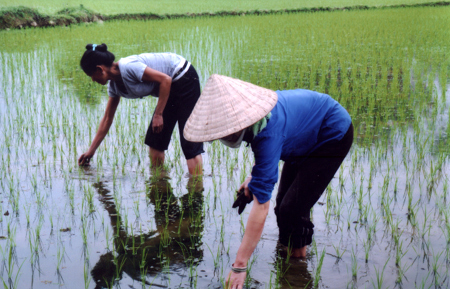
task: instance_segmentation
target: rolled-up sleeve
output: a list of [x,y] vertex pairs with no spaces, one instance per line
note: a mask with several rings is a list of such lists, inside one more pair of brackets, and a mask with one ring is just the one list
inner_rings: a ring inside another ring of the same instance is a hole
[[252,148],[255,159],[255,164],[252,170],[252,178],[249,184],[249,188],[251,192],[261,204],[265,203],[270,200],[274,186],[278,180],[278,163],[279,163],[282,150],[282,138],[266,136],[252,142]]
[[113,87],[109,81],[108,84],[108,96],[112,97],[113,98],[120,96],[115,92]]

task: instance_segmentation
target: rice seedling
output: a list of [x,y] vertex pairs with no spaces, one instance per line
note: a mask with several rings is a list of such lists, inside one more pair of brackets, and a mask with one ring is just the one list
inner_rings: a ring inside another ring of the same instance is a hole
[[317,259],[317,266],[315,271],[315,275],[313,284],[314,288],[318,288],[318,286],[320,279],[323,262],[324,257],[326,252],[324,248],[323,251],[321,253],[320,258],[317,254],[318,261]]
[[372,281],[373,288],[383,288],[384,277],[384,273],[386,266],[388,262],[386,260],[386,262],[381,271],[381,273],[375,266],[374,269],[376,273],[376,280],[374,281]]
[[353,251],[352,250],[351,264],[352,278],[355,283],[358,273],[359,265],[358,267],[356,253]]

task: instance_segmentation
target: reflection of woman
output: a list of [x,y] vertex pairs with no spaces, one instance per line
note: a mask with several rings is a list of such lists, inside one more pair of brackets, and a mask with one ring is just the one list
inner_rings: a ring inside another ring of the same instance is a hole
[[114,116],[121,97],[135,99],[150,95],[159,97],[152,120],[146,135],[145,142],[150,148],[150,157],[153,166],[162,166],[164,162],[164,152],[168,147],[174,126],[178,122],[181,146],[186,159],[190,175],[197,175],[202,173],[202,160],[203,144],[186,141],[183,135],[183,128],[200,94],[200,87],[198,75],[193,66],[181,56],[171,53],[147,53],[125,57],[114,63],[115,56],[107,50],[106,44],[98,45],[88,43],[80,64],[85,73],[98,83],[104,85],[109,81],[108,89],[109,99],[104,116],[101,121],[95,137],[88,151],[80,156],[78,161],[80,165],[88,164],[100,144],[106,135],[113,121]]
[[[115,251],[102,254],[91,272],[93,279],[96,283],[96,288],[110,288],[121,279],[124,272],[130,277],[146,284],[156,286],[154,276],[163,271],[164,266],[169,265],[175,271],[188,268],[202,260],[203,256],[201,237],[203,229],[203,192],[202,180],[197,177],[190,177],[188,184],[188,193],[177,199],[174,195],[168,179],[162,178],[153,178],[149,185],[147,193],[150,203],[155,209],[156,230],[138,235],[130,235],[125,228],[112,196],[101,182],[94,185],[98,192],[100,201],[108,213],[113,231]],[[152,282],[147,282],[147,276]]]
[[350,116],[342,106],[328,95],[306,90],[273,91],[239,80],[214,74],[208,81],[200,98],[186,124],[184,134],[187,139],[193,141],[210,141],[219,138],[225,145],[238,148],[243,139],[250,144],[256,160],[251,174],[240,187],[246,193],[238,197],[237,202],[244,204],[254,200],[254,204],[249,216],[244,236],[228,279],[231,288],[242,288],[246,275],[247,263],[261,236],[273,188],[278,179],[278,164],[280,160],[285,161],[282,172],[276,202],[275,212],[279,229],[279,242],[285,246],[289,246],[290,254],[295,257],[306,257],[306,245],[311,245],[314,225],[310,222],[310,210],[317,201],[333,177],[349,150],[353,140],[353,129]]

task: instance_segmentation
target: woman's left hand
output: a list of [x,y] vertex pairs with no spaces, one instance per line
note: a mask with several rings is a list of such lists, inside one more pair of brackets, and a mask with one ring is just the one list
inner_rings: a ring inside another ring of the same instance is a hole
[[242,289],[244,285],[247,273],[245,272],[236,273],[232,271],[231,270],[226,280],[226,288],[229,289]]
[[246,197],[249,201],[250,202],[252,200],[253,196],[250,191],[248,185],[250,182],[252,178],[252,177],[250,174],[240,186],[238,190],[239,191],[241,191],[243,188]]
[[157,115],[156,113],[153,117],[152,124],[152,129],[154,133],[160,133],[163,129],[163,119],[162,115]]

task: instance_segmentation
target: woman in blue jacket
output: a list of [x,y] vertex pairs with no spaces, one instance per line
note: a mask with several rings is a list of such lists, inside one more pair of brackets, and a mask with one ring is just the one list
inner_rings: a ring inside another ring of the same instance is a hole
[[347,154],[353,141],[353,128],[350,116],[342,106],[328,95],[312,91],[300,89],[275,92],[240,80],[213,74],[208,81],[185,127],[184,134],[189,141],[209,141],[218,139],[226,145],[237,149],[243,140],[251,145],[255,160],[251,174],[239,188],[245,192],[238,197],[235,204],[241,212],[247,203],[255,201],[248,219],[244,236],[227,281],[229,288],[242,288],[246,275],[247,263],[261,236],[264,224],[269,208],[269,201],[275,184],[278,180],[278,164],[280,160],[284,161],[276,202],[275,212],[279,229],[279,242],[287,247],[292,257],[306,257],[306,245],[311,244],[314,226],[310,220],[310,211],[328,185]]

